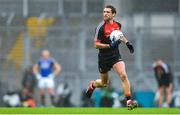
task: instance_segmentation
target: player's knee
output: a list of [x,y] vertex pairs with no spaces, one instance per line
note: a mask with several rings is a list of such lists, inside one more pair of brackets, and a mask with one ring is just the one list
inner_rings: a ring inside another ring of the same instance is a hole
[[121,73],[121,75],[120,76],[122,81],[128,80],[127,79],[127,75],[125,73]]
[[109,85],[107,84],[103,84],[102,87],[107,87]]

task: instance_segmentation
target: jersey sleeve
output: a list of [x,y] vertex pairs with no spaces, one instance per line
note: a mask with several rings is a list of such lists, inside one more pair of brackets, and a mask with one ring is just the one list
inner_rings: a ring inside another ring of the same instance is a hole
[[58,62],[53,58],[49,59],[52,61],[50,61],[51,65],[52,66],[56,65],[54,64]]
[[122,26],[121,23],[117,22],[117,24],[119,25],[120,31]]
[[38,65],[42,64],[41,63],[41,59],[40,59],[35,63]]
[[94,40],[97,42],[101,42],[101,41],[103,37],[103,24],[105,23],[100,23],[96,29],[95,30],[95,35]]

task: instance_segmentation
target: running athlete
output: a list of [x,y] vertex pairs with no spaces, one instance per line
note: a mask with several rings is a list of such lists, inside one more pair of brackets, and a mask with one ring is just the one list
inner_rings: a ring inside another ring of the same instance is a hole
[[54,87],[54,80],[55,76],[56,76],[61,72],[61,68],[60,64],[59,64],[51,57],[50,56],[50,52],[47,50],[43,50],[41,54],[41,58],[38,61],[34,66],[33,68],[34,74],[35,74],[38,81],[38,87],[40,88],[40,92],[41,102],[42,106],[45,106],[45,89],[47,88],[50,95],[51,100],[51,104],[55,105],[54,98],[54,92],[55,94]]
[[99,79],[91,81],[89,86],[86,92],[87,97],[89,97],[90,98],[95,88],[100,88],[105,87],[107,86],[109,81],[108,78],[108,71],[112,68],[116,71],[122,81],[122,85],[124,90],[124,92],[127,102],[127,106],[130,111],[136,107],[137,107],[137,102],[133,100],[132,99],[130,85],[127,74],[125,68],[125,64],[123,60],[121,58],[118,47],[121,42],[121,41],[126,44],[126,45],[132,54],[134,51],[134,49],[131,43],[124,37],[123,36],[123,40],[120,41],[120,40],[113,42],[111,42],[109,37],[111,32],[114,30],[121,30],[121,24],[118,22],[114,20],[114,18],[116,14],[116,10],[113,6],[109,5],[107,5],[104,9],[103,13],[104,19],[105,20],[101,22],[96,29],[94,41],[94,44],[95,48],[99,49],[98,59],[98,63],[100,75],[101,79]]

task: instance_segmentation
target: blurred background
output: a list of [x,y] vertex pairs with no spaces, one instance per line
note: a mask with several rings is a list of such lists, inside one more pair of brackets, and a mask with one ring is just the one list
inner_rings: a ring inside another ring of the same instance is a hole
[[[115,72],[111,71],[110,73],[111,87],[110,91],[98,89],[94,94],[91,100],[86,99],[83,92],[87,87],[90,80],[99,78],[97,59],[98,50],[93,47],[94,33],[96,26],[103,20],[102,14],[104,6],[108,4],[114,5],[117,10],[116,20],[123,24],[122,29],[124,33],[135,46],[135,52],[132,56],[124,44],[119,47],[122,54],[122,58],[126,63],[127,71],[132,87],[134,97],[142,107],[156,107],[156,100],[157,84],[152,67],[153,61],[157,58],[161,58],[171,66],[173,73],[173,107],[180,107],[180,0],[96,0],[0,0],[0,106],[20,106],[17,95],[12,97],[13,94],[21,94],[23,90],[23,83],[28,71],[30,74],[32,65],[36,63],[40,56],[41,49],[49,49],[52,55],[62,66],[62,73],[55,78],[56,84],[56,98],[58,107],[73,107],[89,106],[98,107],[105,105],[102,96],[111,93],[112,103],[106,106],[120,107],[123,106],[123,99],[121,82]],[[32,86],[34,89],[33,96],[38,108],[39,97],[39,93],[36,85],[36,81],[34,81]],[[49,102],[48,96],[46,101]],[[7,94],[11,96],[7,97]]]

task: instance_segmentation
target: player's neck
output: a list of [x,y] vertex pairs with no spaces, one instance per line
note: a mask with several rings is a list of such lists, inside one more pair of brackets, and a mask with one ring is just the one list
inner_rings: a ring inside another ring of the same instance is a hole
[[114,20],[113,19],[111,20],[106,21],[106,23],[113,24]]

